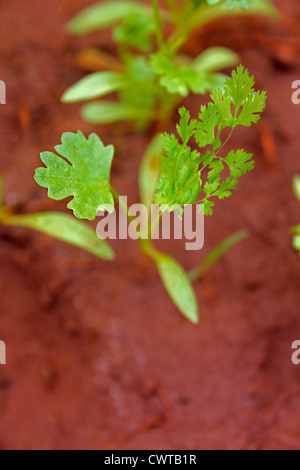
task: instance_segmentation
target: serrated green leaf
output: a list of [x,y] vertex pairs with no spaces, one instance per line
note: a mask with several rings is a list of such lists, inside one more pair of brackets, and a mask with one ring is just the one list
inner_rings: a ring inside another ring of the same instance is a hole
[[223,126],[223,118],[220,114],[219,109],[212,103],[210,103],[206,106],[202,105],[200,109],[199,117],[199,121],[197,123],[195,133],[195,139],[200,149],[206,147],[207,145],[211,145],[215,151],[221,144],[219,133]]
[[109,182],[111,165],[113,159],[114,151],[113,146],[105,147],[100,139],[96,134],[91,134],[87,140],[82,132],[79,130],[77,134],[71,133],[64,133],[61,140],[62,144],[54,147],[59,156],[51,152],[41,152],[41,159],[47,168],[37,168],[35,175],[35,179],[38,184],[43,187],[48,188],[48,196],[55,200],[61,200],[73,196],[67,207],[73,210],[75,216],[80,219],[85,219],[94,220],[101,206],[114,206],[114,200],[110,190],[110,186]]
[[172,258],[159,252],[154,259],[162,281],[168,293],[172,300],[184,317],[194,324],[198,323],[199,317],[198,307],[196,297],[191,283],[184,269]]
[[67,214],[56,212],[45,212],[26,215],[12,216],[9,215],[3,218],[3,222],[7,225],[10,225],[29,228],[40,232],[59,240],[70,244],[85,250],[104,260],[113,260],[115,256],[114,252],[107,242],[98,238],[95,231],[90,227],[84,223]]
[[69,88],[62,96],[62,102],[69,103],[76,102],[98,98],[117,91],[126,86],[126,80],[124,75],[118,73],[102,71],[93,73],[85,77]]
[[[266,91],[258,92],[254,90],[254,77],[250,77],[248,70],[246,70],[244,66],[240,65],[237,70],[232,72],[232,78],[225,81],[224,90],[214,90],[211,95],[212,99],[216,105],[218,114],[223,122],[220,122],[219,127],[222,128],[229,126],[233,128],[239,125],[249,126],[253,123],[257,123],[260,118],[260,113],[265,109]],[[231,106],[233,104],[235,110],[231,111]]]
[[240,149],[236,151],[230,151],[228,155],[225,159],[225,161],[228,165],[230,170],[230,176],[234,178],[238,178],[254,168],[254,161],[252,160],[253,154],[247,153],[244,149]]
[[165,134],[162,138],[163,146],[165,153],[162,159],[160,170],[160,177],[157,184],[157,190],[155,196],[155,203],[159,205],[165,204],[170,207],[174,205],[183,206],[187,204],[192,204],[196,201],[201,189],[201,183],[198,165],[195,161],[199,155],[196,151],[192,151],[187,145],[181,145],[176,138],[172,135]]
[[85,9],[75,16],[68,24],[68,31],[73,34],[82,35],[90,33],[116,24],[127,18],[130,14],[139,13],[148,14],[151,19],[152,15],[152,9],[136,1],[129,1],[123,0],[121,1],[107,1],[95,4]]
[[197,119],[192,119],[191,121],[191,116],[189,111],[187,111],[185,107],[183,107],[179,109],[179,113],[181,118],[179,123],[177,126],[177,131],[182,140],[183,144],[187,145],[192,136],[193,136],[195,128],[197,124]]
[[[238,125],[248,126],[257,122],[265,105],[265,92],[255,92],[253,86],[255,81],[241,65],[236,72],[232,72],[232,78],[227,80],[224,89],[214,90],[211,94],[212,101],[207,106],[201,105],[198,119],[191,119],[190,113],[183,107],[179,110],[181,118],[176,130],[183,140],[181,145],[175,136],[166,134],[162,136],[164,155],[162,160],[155,198],[155,203],[169,205],[176,204],[182,206],[198,202],[204,205],[204,214],[210,215],[215,204],[210,200],[215,197],[221,199],[231,196],[232,190],[236,188],[239,178],[254,167],[253,156],[242,149],[230,151],[227,156],[222,156],[221,152],[230,139],[233,129]],[[190,143],[191,138],[195,139],[201,153],[191,150]],[[222,141],[222,130],[227,127],[232,128],[226,140]],[[204,194],[199,194],[202,188]],[[228,177],[228,168],[230,173]]]

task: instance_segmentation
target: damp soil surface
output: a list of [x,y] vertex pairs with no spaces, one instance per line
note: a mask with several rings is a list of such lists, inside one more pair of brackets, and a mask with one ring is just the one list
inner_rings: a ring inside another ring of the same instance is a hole
[[[226,45],[238,52],[242,61],[256,77],[257,86],[268,91],[268,106],[260,125],[235,137],[233,145],[246,147],[255,154],[256,169],[244,177],[233,197],[219,204],[213,216],[206,219],[204,251],[187,253],[180,241],[165,242],[160,245],[188,269],[195,267],[209,250],[225,237],[238,230],[248,228],[250,236],[229,252],[195,287],[202,319],[197,327],[188,323],[170,302],[153,265],[145,261],[135,241],[112,242],[118,256],[114,263],[103,262],[82,251],[27,230],[0,226],[0,337],[7,345],[7,366],[0,366],[0,449],[300,449],[300,368],[291,363],[292,342],[300,338],[300,259],[292,248],[289,228],[300,221],[300,210],[291,188],[292,177],[300,172],[299,145],[300,108],[291,103],[292,82],[300,78],[300,8],[298,0],[277,1],[283,15],[281,23],[252,18],[218,21],[193,37],[186,49],[191,55],[209,45]],[[12,0],[8,2],[0,0],[0,79],[7,83],[7,104],[0,107],[0,170],[4,177],[5,203],[18,213],[46,210],[65,210],[65,204],[47,200],[45,191],[33,182],[33,171],[39,164],[39,151],[52,149],[64,131],[97,131],[106,144],[113,143],[117,150],[111,178],[115,187],[133,203],[138,199],[137,173],[140,160],[151,134],[137,136],[129,127],[94,127],[81,122],[78,105],[62,105],[59,98],[65,89],[85,74],[76,67],[76,55],[83,45],[96,44],[112,51],[110,35],[105,33],[86,39],[69,38],[63,26],[81,8],[94,2],[82,0]],[[194,97],[186,101],[195,115],[203,98]],[[173,129],[177,118],[176,114],[169,126]]]

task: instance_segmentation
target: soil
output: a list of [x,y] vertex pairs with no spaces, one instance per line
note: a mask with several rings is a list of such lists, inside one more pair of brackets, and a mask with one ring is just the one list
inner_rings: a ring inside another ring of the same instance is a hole
[[[0,368],[0,449],[300,449],[300,368],[291,363],[291,343],[300,338],[300,260],[292,248],[289,228],[299,222],[299,207],[291,188],[292,177],[299,171],[299,129],[300,107],[291,103],[291,83],[300,77],[300,8],[298,0],[277,1],[283,16],[282,22],[249,18],[218,21],[193,37],[186,49],[193,55],[204,46],[216,44],[230,46],[239,53],[242,61],[256,77],[257,87],[268,89],[268,106],[260,125],[239,135],[234,143],[255,152],[256,170],[244,177],[233,197],[219,204],[213,216],[206,220],[206,246],[200,253],[186,252],[182,242],[161,243],[162,248],[174,256],[188,269],[194,267],[213,246],[235,231],[248,227],[251,235],[227,254],[195,287],[200,307],[201,321],[197,327],[183,319],[169,300],[152,265],[146,266],[135,241],[112,242],[118,257],[114,263],[103,262],[82,251],[28,230],[0,226],[0,337],[7,345],[7,365]],[[4,177],[5,200],[17,213],[63,209],[65,204],[47,200],[45,191],[33,182],[33,171],[39,164],[39,152],[58,144],[62,131],[96,131],[106,143],[114,143],[117,155],[112,172],[113,185],[132,202],[138,199],[137,174],[140,159],[151,134],[137,136],[128,129],[89,126],[81,121],[78,106],[60,104],[61,93],[85,73],[76,68],[76,55],[83,45],[96,43],[111,50],[110,34],[93,35],[87,39],[70,38],[65,32],[64,25],[78,11],[94,1],[76,0],[1,0],[0,78],[7,83],[7,104],[0,107],[0,170]],[[186,102],[196,112],[203,98],[193,97]]]

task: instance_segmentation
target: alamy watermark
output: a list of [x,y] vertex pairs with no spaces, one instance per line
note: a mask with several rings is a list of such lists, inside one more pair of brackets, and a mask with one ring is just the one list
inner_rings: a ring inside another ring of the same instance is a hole
[[[182,208],[179,206],[172,206],[152,204],[149,210],[144,204],[134,204],[128,208],[127,203],[127,197],[124,196],[120,197],[120,207],[119,216],[117,216],[114,206],[106,205],[104,211],[98,213],[102,218],[97,227],[97,234],[100,239],[108,239],[112,240],[121,239],[150,239],[155,240],[159,239],[168,240],[172,238],[178,240],[186,239],[185,246],[186,250],[193,251],[202,249],[204,245],[204,206],[199,204],[191,205],[187,205]],[[127,217],[130,221],[128,225]]]
[[6,85],[4,81],[0,80],[0,104],[6,104]]
[[300,340],[295,340],[292,344],[291,348],[296,350],[295,351],[292,355],[291,358],[293,364],[295,365],[299,365],[300,363]]
[[6,363],[6,345],[4,341],[0,341],[0,365],[5,365]]

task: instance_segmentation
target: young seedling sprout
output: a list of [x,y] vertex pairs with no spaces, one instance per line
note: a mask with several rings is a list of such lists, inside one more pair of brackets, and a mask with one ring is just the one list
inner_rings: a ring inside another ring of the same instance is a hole
[[[183,210],[185,206],[198,203],[202,204],[206,215],[212,214],[216,201],[230,196],[236,187],[241,176],[254,168],[254,162],[251,154],[242,149],[225,151],[225,144],[229,143],[233,130],[239,126],[248,127],[259,121],[261,113],[265,107],[266,93],[254,90],[254,80],[243,66],[239,66],[225,82],[224,88],[212,91],[210,104],[201,106],[198,118],[192,119],[188,110],[183,107],[179,110],[180,120],[177,129],[178,137],[173,134],[162,134],[160,144],[156,139],[142,161],[139,180],[142,204],[148,205],[154,202],[167,208],[177,207]],[[48,196],[55,200],[60,200],[73,196],[67,207],[72,210],[75,218],[95,220],[99,209],[108,208],[114,210],[115,202],[123,203],[118,193],[110,181],[110,172],[114,154],[113,146],[105,146],[97,134],[91,134],[88,139],[79,131],[75,133],[65,133],[61,138],[62,143],[55,148],[56,153],[46,152],[41,153],[41,160],[46,166],[36,169],[35,180],[39,185],[48,189]],[[198,322],[199,315],[196,297],[191,282],[204,272],[224,251],[246,235],[242,232],[230,238],[212,252],[202,265],[188,275],[174,259],[156,249],[150,236],[140,236],[139,241],[143,252],[155,262],[162,281],[171,298],[182,314],[193,323]],[[156,170],[150,167],[152,151],[160,146],[162,150]],[[108,244],[102,240],[103,259],[112,259],[112,251]],[[222,131],[227,128],[230,136],[225,139]],[[191,145],[193,140],[198,149],[192,150]],[[9,223],[11,219],[4,216],[3,221]],[[42,224],[47,225],[46,218]]]
[[[101,99],[84,105],[82,109],[82,116],[85,121],[94,124],[104,124],[127,120],[132,120],[137,128],[143,129],[155,120],[160,131],[165,128],[166,123],[180,104],[183,98],[191,93],[204,94],[214,89],[223,87],[226,77],[220,70],[234,66],[239,60],[236,53],[224,47],[213,47],[198,52],[196,57],[192,58],[183,53],[181,49],[194,31],[219,18],[241,14],[259,14],[274,17],[278,14],[270,0],[167,0],[163,9],[159,5],[158,0],[154,0],[148,5],[139,1],[109,0],[93,5],[76,15],[68,25],[68,30],[72,35],[82,36],[107,28],[112,28],[113,38],[118,48],[118,58],[98,49],[88,49],[81,52],[78,61],[82,68],[93,72],[72,86],[63,94],[62,101],[68,103]],[[118,96],[118,101],[103,100],[102,98],[116,92]]]

